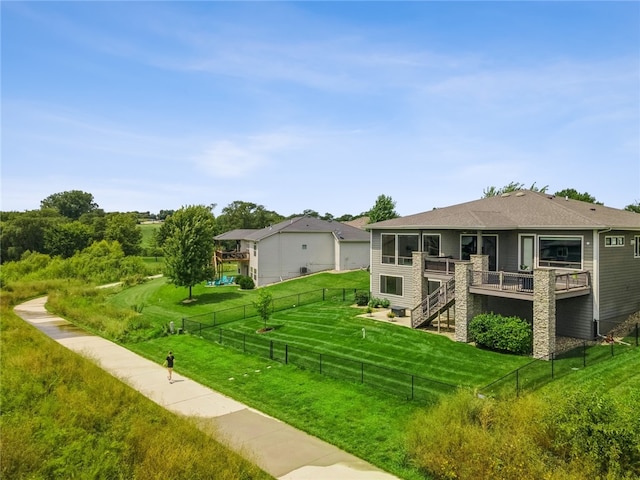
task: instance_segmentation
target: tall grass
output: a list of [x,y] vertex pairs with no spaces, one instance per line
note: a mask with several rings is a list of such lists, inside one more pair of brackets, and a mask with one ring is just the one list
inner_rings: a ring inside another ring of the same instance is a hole
[[[468,389],[445,399],[433,410],[418,413],[408,427],[408,448],[415,461],[423,470],[443,479],[489,478],[509,480],[566,479],[640,479],[640,392],[636,384],[640,369],[640,352],[636,350],[623,357],[610,360],[606,367],[602,365],[576,373],[575,378],[582,386],[578,387],[560,382],[548,385],[542,390],[506,400],[480,397]],[[621,375],[618,388],[611,390],[601,388],[605,375],[634,368],[636,373],[625,377]]]
[[266,479],[272,477],[213,439],[214,432],[193,420],[176,416],[142,396],[89,361],[64,348],[15,316],[10,307],[15,302],[41,291],[43,285],[21,284],[19,294],[2,292],[0,331],[0,350],[2,361],[0,373],[0,433],[2,441],[2,454],[0,458],[0,477],[10,479],[54,478],[105,479],[210,479],[215,471],[215,479]]

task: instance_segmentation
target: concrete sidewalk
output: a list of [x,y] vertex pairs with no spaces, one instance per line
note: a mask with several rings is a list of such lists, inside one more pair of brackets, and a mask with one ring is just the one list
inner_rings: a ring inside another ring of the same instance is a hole
[[389,480],[397,478],[333,446],[193,381],[174,373],[174,384],[168,382],[165,368],[109,341],[78,328],[65,320],[50,314],[45,310],[46,296],[26,302],[14,308],[16,314],[66,347],[96,362],[100,367],[137,390],[158,404],[177,414],[212,419],[227,445],[248,458],[274,477],[284,480]]

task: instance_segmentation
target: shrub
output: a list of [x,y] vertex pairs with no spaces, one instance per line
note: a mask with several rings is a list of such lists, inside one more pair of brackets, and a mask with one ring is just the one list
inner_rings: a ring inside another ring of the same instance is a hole
[[472,319],[469,325],[469,333],[472,339],[480,346],[495,350],[520,354],[529,354],[532,350],[532,331],[530,326],[526,321],[516,317],[506,317],[492,313],[487,313],[476,316]]
[[250,290],[255,288],[255,284],[252,278],[248,276],[241,275],[236,277],[235,282],[235,283],[239,285],[241,289],[246,290]]
[[367,292],[357,291],[355,295],[355,301],[358,306],[364,306],[368,305],[369,301],[369,293]]

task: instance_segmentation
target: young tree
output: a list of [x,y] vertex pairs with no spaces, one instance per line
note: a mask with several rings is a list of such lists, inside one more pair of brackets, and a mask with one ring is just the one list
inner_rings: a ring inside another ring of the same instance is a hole
[[56,209],[62,215],[73,220],[78,220],[82,214],[89,213],[98,209],[99,207],[94,201],[93,195],[89,193],[75,190],[52,194],[41,201],[41,209],[50,208]]
[[164,224],[165,236],[163,246],[166,269],[165,273],[170,282],[176,285],[189,288],[189,299],[192,300],[192,287],[198,283],[212,278],[213,274],[211,262],[214,249],[215,219],[209,208],[201,205],[183,207],[167,218]]
[[395,203],[390,196],[379,195],[374,206],[372,208],[368,213],[369,219],[369,223],[374,223],[382,221],[399,217],[398,213],[395,210]]
[[137,223],[137,217],[135,213],[114,213],[108,215],[104,235],[104,239],[108,241],[119,241],[123,251],[127,256],[140,254],[142,239],[142,233]]
[[273,301],[272,294],[268,291],[262,288],[258,293],[258,298],[253,304],[261,318],[263,319],[264,323],[264,330],[268,329],[267,328],[267,322],[271,314],[273,305]]

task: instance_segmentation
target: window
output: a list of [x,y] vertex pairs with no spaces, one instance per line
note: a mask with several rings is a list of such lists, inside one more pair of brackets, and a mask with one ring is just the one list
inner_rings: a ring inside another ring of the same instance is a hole
[[638,235],[634,237],[634,257],[636,258],[640,258],[640,235]]
[[539,237],[539,267],[552,267],[578,269],[582,268],[582,237]]
[[306,244],[302,244],[302,250],[306,250],[307,249],[307,245]]
[[382,264],[412,265],[412,253],[419,250],[419,235],[415,234],[408,235],[402,234],[381,234],[382,252]]
[[411,235],[403,235],[399,234],[397,244],[398,242],[398,265],[412,265],[412,253],[419,250],[419,236],[415,234]]
[[403,284],[403,279],[404,278],[400,277],[381,275],[380,278],[380,293],[387,294],[402,296]]
[[396,240],[395,235],[385,234],[381,234],[382,250],[382,264],[396,264],[395,254],[395,250]]
[[257,254],[257,244],[255,241],[253,244],[253,255],[256,256]]
[[423,251],[429,256],[440,256],[440,235],[434,234],[424,234],[423,237]]
[[607,247],[624,246],[625,242],[625,237],[623,236],[605,236],[605,247]]
[[[482,235],[482,248],[480,254],[488,256],[488,267],[490,271],[497,271],[497,251],[498,239],[497,235],[491,234]],[[470,260],[471,255],[475,255],[478,253],[477,242],[478,238],[477,235],[461,235],[460,240],[460,256],[461,260]]]

